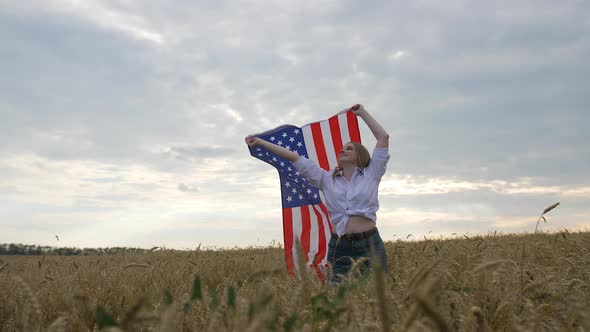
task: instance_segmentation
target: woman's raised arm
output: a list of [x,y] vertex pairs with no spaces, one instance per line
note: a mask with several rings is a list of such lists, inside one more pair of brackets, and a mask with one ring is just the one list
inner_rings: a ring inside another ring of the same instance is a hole
[[350,109],[358,116],[362,118],[369,128],[377,140],[376,147],[379,148],[388,148],[389,144],[389,135],[385,129],[375,120],[361,104],[357,104]]
[[288,160],[294,163],[301,157],[298,154],[292,151],[285,148],[264,140],[257,137],[246,137],[245,140],[246,144],[251,147],[259,146],[263,147],[273,153],[280,157]]

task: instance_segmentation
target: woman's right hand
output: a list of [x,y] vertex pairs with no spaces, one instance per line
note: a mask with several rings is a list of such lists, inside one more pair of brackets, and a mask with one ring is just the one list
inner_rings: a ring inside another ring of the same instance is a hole
[[257,137],[256,137],[249,136],[245,138],[245,143],[250,147],[254,147],[258,145],[260,141],[261,140]]
[[362,104],[356,104],[350,108],[350,112],[351,111],[357,116],[361,116],[366,110]]

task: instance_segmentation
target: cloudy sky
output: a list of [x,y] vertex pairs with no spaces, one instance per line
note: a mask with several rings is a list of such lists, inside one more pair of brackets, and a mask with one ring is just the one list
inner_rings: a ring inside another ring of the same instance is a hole
[[[543,230],[590,230],[590,1],[322,1],[194,1],[2,0],[0,8],[0,242],[85,247],[126,246],[184,248],[259,245],[283,241],[278,175],[273,168],[249,156],[243,137],[287,123],[301,125],[326,118],[355,103],[363,103],[390,133],[391,159],[380,187],[378,225],[385,240],[412,237],[533,231],[542,209],[558,201],[562,205],[550,212]],[[371,150],[375,141],[362,122],[363,141]]]

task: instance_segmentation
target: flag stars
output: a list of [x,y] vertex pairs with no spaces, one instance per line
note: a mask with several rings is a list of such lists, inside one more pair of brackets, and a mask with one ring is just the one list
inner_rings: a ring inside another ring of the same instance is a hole
[[[321,193],[309,181],[305,179],[295,166],[290,161],[280,157],[262,146],[257,146],[251,149],[251,155],[275,167],[280,172],[282,199],[283,207],[298,207],[307,204],[319,204],[322,197]],[[303,129],[289,126],[280,130],[269,133],[260,138],[296,153],[302,157],[309,159],[306,148],[310,143],[305,141],[303,133]]]

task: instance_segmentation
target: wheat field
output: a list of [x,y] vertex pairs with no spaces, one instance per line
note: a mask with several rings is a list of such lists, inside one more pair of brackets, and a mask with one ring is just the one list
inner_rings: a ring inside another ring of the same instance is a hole
[[346,282],[336,285],[321,282],[313,273],[303,273],[293,278],[285,272],[283,250],[277,246],[227,250],[196,250],[188,251],[160,250],[144,253],[90,256],[0,256],[0,331],[327,331],[590,331],[590,232],[562,232],[554,234],[520,234],[455,237],[451,239],[426,238],[421,241],[386,242],[389,271],[376,270],[370,276],[360,276],[353,271]]

